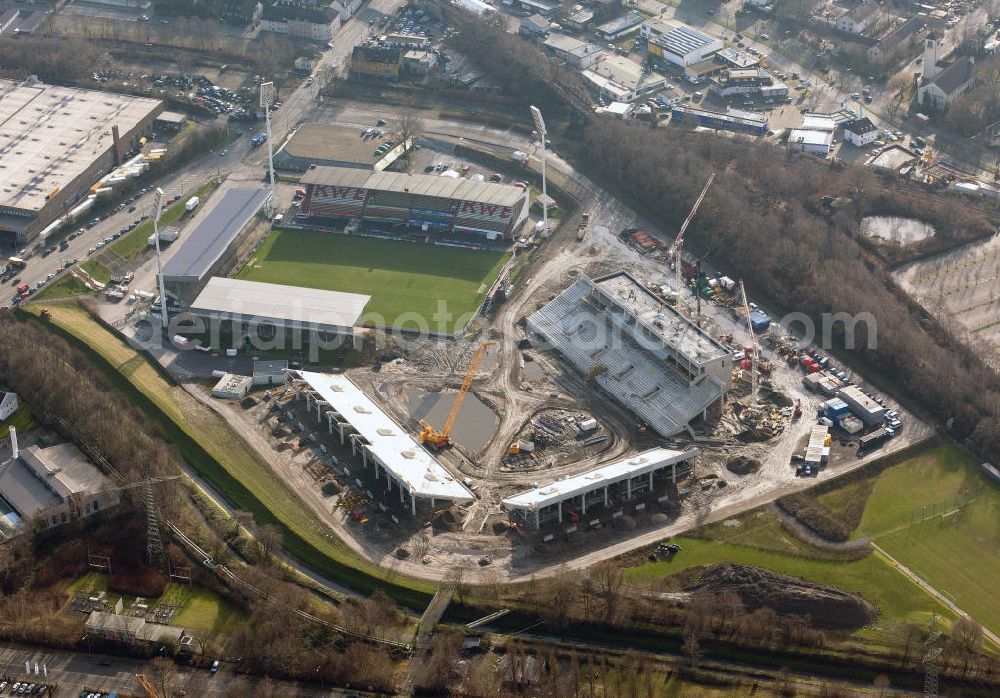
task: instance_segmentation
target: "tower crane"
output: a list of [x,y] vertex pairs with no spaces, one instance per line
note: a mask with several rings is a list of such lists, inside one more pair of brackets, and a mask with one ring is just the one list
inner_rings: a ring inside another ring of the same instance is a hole
[[745,291],[744,283],[741,278],[739,283],[743,307],[751,340],[751,395],[750,406],[755,408],[757,404],[758,384],[758,347],[757,340],[750,317],[750,310]]
[[488,340],[479,346],[475,351],[470,361],[461,387],[455,398],[454,402],[441,430],[436,430],[425,418],[418,421],[423,430],[419,433],[420,443],[429,444],[438,449],[446,448],[452,444],[450,434],[461,406],[472,384],[476,374],[488,348],[494,344],[494,340]]
[[716,173],[712,172],[685,220],[684,220],[671,248],[671,253],[674,261],[676,278],[676,300],[675,307],[680,311],[681,304],[680,304],[682,284],[682,248],[685,234],[689,225],[699,208],[714,180]]

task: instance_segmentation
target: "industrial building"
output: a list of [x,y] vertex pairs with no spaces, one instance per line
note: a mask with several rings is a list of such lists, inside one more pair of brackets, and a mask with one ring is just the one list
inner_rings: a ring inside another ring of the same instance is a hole
[[641,24],[640,35],[647,40],[647,50],[650,55],[663,61],[683,68],[703,61],[724,48],[723,41],[698,31],[684,24],[675,24],[656,19],[651,19]]
[[278,330],[302,330],[329,335],[350,335],[371,297],[367,295],[323,290],[219,277],[213,277],[205,284],[204,288],[191,303],[190,312],[198,317],[232,323],[234,337],[246,334],[273,337]]
[[36,80],[18,82],[0,79],[0,160],[4,169],[0,191],[0,247],[15,247],[34,240],[47,225],[74,207],[103,175],[125,162],[129,152],[137,148],[141,137],[149,134],[155,120],[163,109],[163,101],[97,91],[47,85]]
[[253,379],[249,376],[226,373],[220,377],[218,382],[213,388],[211,393],[213,397],[220,399],[227,399],[238,400],[243,398],[253,385]]
[[542,44],[555,55],[577,69],[584,70],[594,65],[604,50],[601,46],[561,34],[551,33]]
[[473,501],[475,496],[411,435],[346,376],[341,374],[327,374],[304,371],[291,371],[292,384],[305,395],[310,411],[315,411],[318,422],[325,424],[330,434],[338,433],[342,444],[350,441],[353,455],[361,455],[364,469],[373,468],[375,480],[385,480],[387,496],[397,491],[401,507],[407,505],[412,515],[452,503],[459,504]]
[[255,386],[262,386],[280,385],[287,382],[287,375],[288,361],[284,360],[255,360],[253,364],[252,378]]
[[637,31],[644,20],[644,14],[634,10],[596,27],[595,32],[601,38],[607,41],[612,41],[617,40]]
[[783,99],[789,95],[789,86],[775,77],[768,71],[761,68],[750,68],[746,69],[732,69],[724,70],[710,80],[710,89],[720,97],[727,98],[738,96],[758,97],[765,100]]
[[382,231],[387,235],[467,234],[479,239],[502,240],[515,236],[527,218],[529,207],[529,192],[516,186],[423,174],[406,174],[387,172],[369,173],[341,167],[314,167],[300,179],[306,191],[298,221],[308,226],[340,228],[351,219],[356,219],[368,229]]
[[644,73],[642,66],[626,57],[611,54],[603,56],[588,69],[583,71],[582,75],[599,95],[611,101],[630,103],[662,90],[669,84],[665,77],[655,72]]
[[116,506],[120,500],[120,493],[112,489],[112,483],[72,444],[62,444],[45,448],[34,446],[19,448],[16,429],[10,428],[11,457],[0,465],[0,533],[4,528],[9,533],[22,523],[34,519],[44,528],[78,520]]
[[579,523],[596,526],[606,523],[623,514],[623,509],[614,510],[640,497],[656,491],[657,482],[674,484],[677,480],[678,466],[685,472],[690,468],[690,460],[700,452],[696,449],[681,452],[658,447],[644,452],[615,461],[564,479],[537,486],[527,491],[503,500],[504,507],[530,529],[538,529],[549,523]]
[[766,115],[734,109],[728,109],[723,113],[699,108],[683,106],[674,106],[671,112],[673,121],[692,124],[703,127],[755,135],[764,135],[767,130],[768,123]]
[[787,145],[788,149],[820,155],[827,156],[832,148],[833,138],[833,131],[822,129],[794,128],[789,131]]
[[185,629],[177,626],[148,622],[142,617],[99,611],[91,611],[85,623],[86,634],[94,638],[129,643],[144,643],[161,645],[165,642],[169,642],[178,647],[182,645],[182,639],[185,635]]
[[885,421],[885,408],[866,394],[855,384],[841,389],[837,392],[838,397],[846,403],[850,411],[862,421],[866,427],[880,426]]
[[406,151],[405,144],[396,145],[383,155],[375,155],[374,151],[383,140],[370,140],[362,138],[359,129],[331,124],[308,123],[299,127],[274,156],[275,169],[304,172],[314,166],[328,166],[353,168],[370,171],[380,171],[389,167]]
[[633,412],[661,436],[670,437],[686,429],[692,420],[706,416],[708,409],[717,403],[721,405],[730,383],[733,359],[727,348],[625,271],[594,279],[583,277],[526,319],[529,334],[559,351],[579,372],[589,377],[611,397]]
[[254,228],[251,223],[271,197],[269,188],[230,188],[213,207],[203,214],[196,226],[186,235],[180,246],[164,265],[162,271],[165,289],[168,294],[184,305],[191,304],[211,277],[224,275],[234,269],[243,251],[249,249],[247,242]]

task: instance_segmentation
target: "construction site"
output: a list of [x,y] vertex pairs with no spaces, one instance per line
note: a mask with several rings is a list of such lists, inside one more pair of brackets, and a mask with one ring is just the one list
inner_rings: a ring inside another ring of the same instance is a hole
[[371,560],[417,577],[442,578],[456,567],[515,580],[568,560],[583,567],[611,546],[619,550],[654,542],[721,512],[741,511],[847,471],[924,435],[917,424],[867,451],[865,439],[883,424],[856,419],[848,408],[828,414],[830,399],[857,382],[816,349],[799,342],[749,298],[742,283],[709,269],[708,254],[693,261],[683,250],[684,231],[712,184],[711,177],[673,243],[648,248],[630,243],[641,222],[612,204],[599,204],[566,220],[530,262],[529,271],[494,311],[455,340],[411,338],[383,348],[372,366],[347,369],[288,370],[286,384],[219,407],[273,464],[274,469],[340,537]]

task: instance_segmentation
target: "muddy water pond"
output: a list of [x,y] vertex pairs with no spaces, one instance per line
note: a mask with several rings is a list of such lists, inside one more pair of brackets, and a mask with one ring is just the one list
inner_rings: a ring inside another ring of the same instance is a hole
[[[451,433],[452,439],[457,443],[469,451],[476,451],[486,446],[494,434],[498,425],[498,418],[494,411],[474,394],[470,392],[463,402]],[[442,429],[455,399],[456,392],[429,392],[419,389],[412,389],[407,394],[407,405],[410,415],[416,419],[426,419],[434,428]]]

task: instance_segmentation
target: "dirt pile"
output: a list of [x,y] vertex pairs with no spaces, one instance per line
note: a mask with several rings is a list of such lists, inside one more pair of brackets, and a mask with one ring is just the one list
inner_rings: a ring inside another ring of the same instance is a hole
[[720,563],[706,568],[697,584],[686,587],[685,591],[695,593],[717,595],[726,590],[732,591],[739,595],[747,610],[752,611],[762,607],[770,607],[780,614],[810,616],[815,627],[826,628],[854,628],[864,626],[873,620],[878,614],[876,607],[861,597],[841,590],[750,566],[730,563]]
[[726,464],[727,469],[737,475],[745,475],[755,473],[760,469],[761,465],[760,461],[743,455],[738,455],[728,460]]

